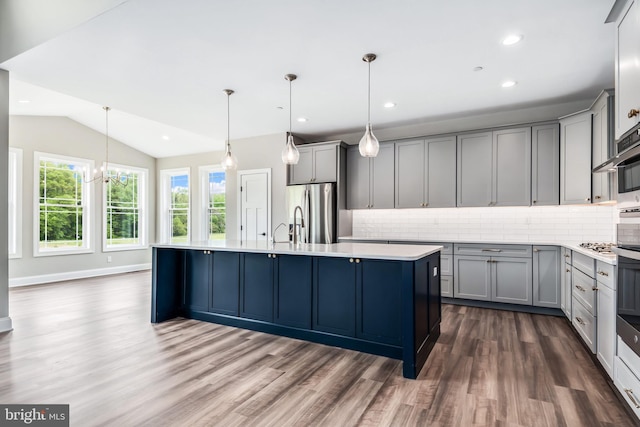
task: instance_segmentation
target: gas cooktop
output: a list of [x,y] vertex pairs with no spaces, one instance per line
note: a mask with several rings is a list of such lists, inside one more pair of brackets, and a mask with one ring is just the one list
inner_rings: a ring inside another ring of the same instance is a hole
[[611,248],[616,245],[612,243],[598,243],[588,242],[579,244],[580,247],[586,249],[602,254],[613,254]]

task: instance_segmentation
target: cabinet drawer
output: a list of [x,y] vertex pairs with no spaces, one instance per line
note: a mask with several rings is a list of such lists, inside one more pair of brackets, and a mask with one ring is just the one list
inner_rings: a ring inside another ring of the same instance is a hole
[[532,257],[532,246],[527,245],[481,244],[454,244],[454,255],[476,255],[496,257]]
[[575,298],[573,298],[572,305],[572,323],[574,327],[578,332],[591,351],[591,352],[595,354],[596,348],[596,318]]
[[574,266],[572,272],[572,296],[576,299],[593,315],[597,315],[595,305],[595,279],[591,278],[580,271]]
[[561,251],[561,256],[567,264],[570,265],[572,264],[572,252],[570,249],[563,247],[562,247]]
[[440,270],[441,268],[440,274],[442,275],[446,275],[448,276],[453,275],[453,255],[447,255],[441,254],[440,261]]
[[615,268],[613,265],[603,262],[599,260],[596,260],[596,279],[599,283],[603,284],[613,290],[617,289],[616,288],[615,283]]
[[444,297],[452,298],[454,297],[453,288],[453,276],[448,275],[446,276],[442,275],[440,276],[441,284],[441,296]]
[[595,259],[580,253],[573,251],[572,260],[572,264],[574,268],[576,268],[592,278],[595,277]]
[[636,417],[640,418],[640,382],[638,379],[620,357],[616,357],[614,365],[614,383],[622,396],[636,416]]

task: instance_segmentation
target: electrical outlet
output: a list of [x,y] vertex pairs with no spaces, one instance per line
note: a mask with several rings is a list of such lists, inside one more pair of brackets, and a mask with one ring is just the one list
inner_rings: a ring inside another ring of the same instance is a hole
[[110,263],[112,262],[112,256],[107,256],[107,262]]

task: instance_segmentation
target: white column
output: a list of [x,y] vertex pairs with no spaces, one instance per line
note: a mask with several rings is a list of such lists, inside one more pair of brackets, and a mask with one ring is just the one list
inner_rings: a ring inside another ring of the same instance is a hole
[[0,212],[0,332],[10,331],[12,328],[12,324],[9,314],[8,287],[8,211],[6,207],[8,198],[8,172],[9,130],[9,72],[5,70],[0,69],[0,171],[4,171],[0,174],[0,202],[0,206],[4,207]]

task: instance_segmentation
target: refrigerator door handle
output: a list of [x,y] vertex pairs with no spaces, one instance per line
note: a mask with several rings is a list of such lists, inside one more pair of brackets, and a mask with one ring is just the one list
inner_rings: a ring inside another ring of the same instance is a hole
[[331,201],[332,194],[331,193],[331,186],[326,185],[324,189],[324,204],[323,204],[325,212],[323,213],[324,221],[325,238],[325,242],[332,242],[330,218],[331,214],[330,210],[332,206]]
[[302,243],[309,243],[310,239],[309,238],[310,228],[311,224],[309,215],[310,205],[310,191],[307,187],[304,191],[303,211],[304,225],[303,229],[304,233],[300,233],[303,237]]

